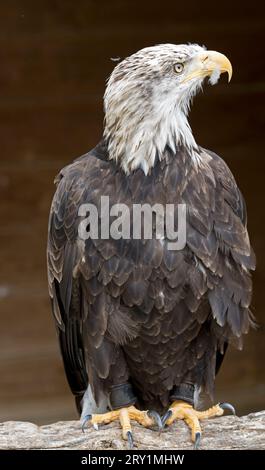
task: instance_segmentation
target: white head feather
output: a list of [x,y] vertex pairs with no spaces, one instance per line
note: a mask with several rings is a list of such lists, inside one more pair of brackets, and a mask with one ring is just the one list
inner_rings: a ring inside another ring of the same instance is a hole
[[[105,118],[104,136],[108,144],[109,158],[114,160],[120,164],[127,174],[140,166],[146,175],[154,165],[157,158],[162,159],[167,145],[174,153],[179,145],[184,145],[189,150],[191,157],[197,165],[200,161],[200,155],[189,124],[187,118],[192,99],[201,87],[204,77],[197,77],[188,81],[184,80],[191,70],[194,58],[200,53],[204,52],[205,48],[195,45],[181,45],[164,44],[143,49],[125,59],[115,67],[108,81],[104,98]],[[218,79],[220,72],[213,73],[211,79],[213,83]],[[183,66],[183,70],[179,71]]]

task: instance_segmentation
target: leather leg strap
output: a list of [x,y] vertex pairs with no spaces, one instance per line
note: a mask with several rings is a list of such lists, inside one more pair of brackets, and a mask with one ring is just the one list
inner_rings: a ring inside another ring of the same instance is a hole
[[110,408],[113,410],[129,406],[135,404],[135,403],[137,399],[133,392],[132,386],[128,383],[126,383],[117,385],[111,387],[109,393],[109,400]]
[[187,383],[182,383],[182,384],[174,386],[172,391],[170,395],[170,401],[181,400],[182,400],[194,406],[194,395],[195,387],[193,384]]

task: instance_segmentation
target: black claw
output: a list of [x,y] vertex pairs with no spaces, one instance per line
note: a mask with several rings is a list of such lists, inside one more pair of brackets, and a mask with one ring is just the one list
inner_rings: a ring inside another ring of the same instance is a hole
[[221,403],[219,404],[220,408],[224,409],[222,410],[226,410],[226,409],[232,412],[233,415],[236,415],[236,413],[235,409],[231,404],[227,403]]
[[201,438],[201,434],[200,432],[196,432],[195,436],[194,449],[195,450],[197,450],[199,447]]
[[131,431],[128,431],[127,434],[128,443],[129,449],[133,449],[134,445],[134,443],[132,433]]
[[160,416],[156,411],[150,410],[152,411],[148,411],[147,414],[150,418],[153,418],[159,429],[160,432],[163,428],[163,424]]
[[162,423],[163,429],[165,425],[167,420],[172,416],[172,411],[170,410],[168,410],[164,415],[162,418]]
[[82,431],[84,434],[85,430],[85,427],[88,422],[92,419],[92,415],[88,414],[90,415],[86,415],[83,420],[82,423]]

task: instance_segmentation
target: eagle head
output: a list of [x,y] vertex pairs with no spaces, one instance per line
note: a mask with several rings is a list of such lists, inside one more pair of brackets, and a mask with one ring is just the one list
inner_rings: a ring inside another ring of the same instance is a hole
[[157,159],[162,159],[167,146],[176,153],[178,146],[182,145],[187,148],[195,164],[199,164],[200,156],[187,117],[193,97],[201,89],[204,79],[208,77],[211,84],[215,84],[218,80],[221,73],[227,72],[229,81],[232,75],[232,65],[226,56],[216,51],[209,51],[204,47],[192,44],[184,45],[163,44],[145,48],[122,60],[114,69],[108,81],[104,97],[105,121],[104,136],[108,146],[109,158],[118,162],[127,174],[140,167],[146,175],[154,165]]

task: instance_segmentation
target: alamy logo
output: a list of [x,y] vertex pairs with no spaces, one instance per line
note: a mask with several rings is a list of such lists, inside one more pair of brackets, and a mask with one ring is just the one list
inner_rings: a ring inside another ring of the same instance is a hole
[[82,219],[79,224],[78,231],[79,236],[82,240],[93,239],[113,239],[117,240],[122,239],[152,239],[167,240],[167,248],[170,250],[180,250],[184,248],[186,244],[186,204],[169,204],[163,205],[158,203],[153,205],[147,204],[134,204],[128,205],[121,203],[110,205],[110,200],[108,196],[101,196],[100,211],[96,205],[90,203],[82,204],[79,208],[78,214]]

